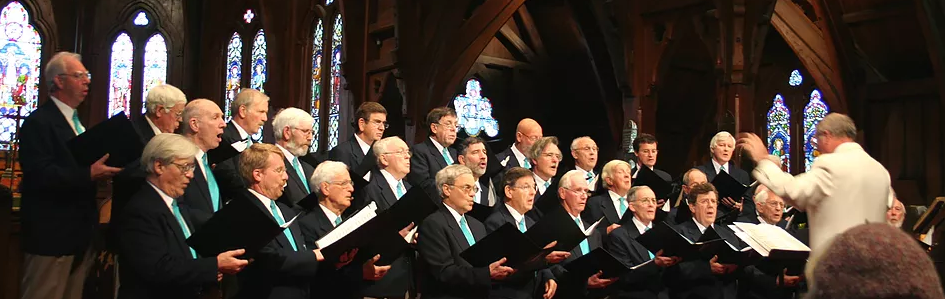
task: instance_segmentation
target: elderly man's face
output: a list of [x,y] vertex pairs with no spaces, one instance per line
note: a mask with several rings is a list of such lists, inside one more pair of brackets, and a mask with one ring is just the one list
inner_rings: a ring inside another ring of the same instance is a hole
[[406,176],[410,171],[410,161],[411,153],[406,143],[400,140],[397,140],[389,145],[386,152],[382,153],[381,160],[382,168],[385,169],[392,174],[396,176]]
[[654,192],[650,189],[646,188],[641,188],[636,191],[636,199],[630,204],[629,208],[640,221],[646,224],[650,223],[655,219],[656,207],[656,200]]
[[476,190],[475,180],[471,174],[464,174],[457,177],[452,185],[445,185],[440,188],[444,188],[443,192],[446,197],[444,203],[455,209],[457,213],[463,214],[473,209],[474,197],[478,190]]
[[364,141],[369,145],[373,142],[379,140],[383,138],[383,134],[386,130],[385,126],[386,124],[387,114],[381,113],[373,113],[369,115],[368,120],[363,119],[359,119],[359,126],[364,134],[368,139]]
[[261,169],[257,169],[253,171],[254,179],[256,180],[260,190],[255,190],[273,200],[280,198],[283,193],[288,177],[285,166],[280,155],[274,153],[270,153],[268,158],[266,167]]
[[323,182],[320,187],[323,195],[325,195],[326,199],[334,204],[345,208],[350,207],[351,203],[353,190],[354,190],[353,183],[348,172],[345,171],[335,175],[329,182]]
[[657,143],[642,143],[639,145],[639,149],[636,153],[641,164],[652,168],[656,164],[658,152],[657,147]]
[[783,215],[783,211],[785,206],[783,199],[771,191],[766,189],[767,194],[767,198],[764,203],[756,202],[756,208],[760,216],[765,219],[769,223],[776,224],[781,221]]
[[87,95],[89,88],[90,80],[88,76],[88,71],[82,62],[76,59],[67,57],[63,60],[65,64],[65,72],[56,78],[54,80],[59,90],[61,100],[66,101],[75,101],[76,105],[84,100]]
[[904,219],[905,212],[903,203],[897,199],[895,199],[892,207],[888,209],[886,214],[887,222],[897,227],[901,227]]
[[692,214],[697,221],[704,226],[707,227],[715,222],[718,202],[716,192],[710,192],[705,194],[701,194],[697,196],[695,205],[690,205],[690,207]]
[[289,152],[296,156],[302,156],[307,154],[313,138],[312,126],[313,122],[307,121],[301,121],[294,127],[290,126],[285,128],[282,137],[287,139],[286,148]]
[[162,188],[162,191],[172,198],[176,198],[183,195],[186,188],[194,174],[195,160],[194,156],[189,158],[180,158],[174,159],[170,164],[164,164],[160,162],[155,162],[154,168],[159,184]]
[[632,186],[631,171],[628,165],[623,164],[619,164],[611,170],[613,171],[608,178],[605,178],[605,181],[609,187],[609,189],[613,191],[619,195],[625,195],[629,190]]
[[205,105],[201,105],[202,112],[200,116],[190,121],[196,121],[196,142],[198,146],[204,145],[207,148],[200,148],[205,151],[218,147],[222,139],[222,135],[226,124],[223,117],[223,113],[217,105],[213,104],[209,104]]
[[485,147],[483,143],[475,143],[477,144],[472,144],[466,149],[464,154],[459,157],[459,163],[470,168],[476,178],[481,177],[485,172],[488,158],[486,152]]
[[579,141],[576,148],[571,153],[575,159],[576,165],[585,170],[593,170],[597,163],[599,149],[597,146],[596,142],[589,138],[584,138]]
[[570,178],[571,180],[571,184],[570,188],[559,187],[559,195],[563,200],[563,204],[566,210],[573,216],[579,215],[585,208],[586,202],[590,191],[586,180],[579,176],[574,176]]
[[537,193],[534,177],[530,176],[526,176],[518,179],[510,186],[505,186],[505,195],[508,200],[508,204],[520,211],[530,211],[533,207],[535,194]]
[[533,160],[533,171],[540,176],[547,179],[555,176],[558,165],[561,159],[561,153],[556,144],[548,142],[537,159],[538,160]]
[[268,101],[257,101],[249,105],[240,107],[241,113],[249,127],[247,128],[243,128],[248,134],[252,135],[257,133],[265,123],[268,117],[267,115],[269,110]]
[[186,103],[180,103],[169,108],[168,112],[164,106],[158,106],[155,113],[156,119],[152,119],[152,122],[164,133],[172,133],[177,130],[182,120],[182,113]]
[[711,150],[712,154],[716,161],[720,163],[720,164],[729,162],[732,156],[733,151],[735,146],[733,138],[719,138],[716,143],[714,148]]
[[543,132],[541,127],[536,124],[531,126],[527,126],[522,130],[516,133],[516,141],[524,146],[524,150],[526,151],[539,139],[543,137]]
[[458,122],[456,117],[452,115],[446,115],[448,116],[441,117],[437,123],[431,124],[431,130],[434,134],[434,139],[444,147],[448,147],[454,143],[457,137],[457,124]]

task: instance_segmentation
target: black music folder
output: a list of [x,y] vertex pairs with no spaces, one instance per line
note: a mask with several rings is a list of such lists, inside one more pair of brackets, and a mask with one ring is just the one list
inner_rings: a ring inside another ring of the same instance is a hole
[[744,265],[752,264],[762,257],[748,246],[742,248],[738,248],[738,245],[734,245],[726,240],[721,240],[720,245],[715,253],[718,257],[718,262],[721,264]]
[[718,199],[721,204],[723,198],[729,197],[738,202],[745,194],[749,187],[739,182],[725,171],[720,171],[713,180],[712,183],[718,191]]
[[586,226],[584,232],[580,229],[567,211],[563,208],[559,208],[547,213],[534,225],[525,232],[526,236],[535,243],[543,246],[557,240],[557,243],[553,249],[556,251],[570,251],[577,246],[592,233],[603,218],[596,220],[592,225]]
[[207,151],[207,158],[208,162],[212,165],[217,164],[230,159],[237,156],[244,150],[248,147],[248,143],[244,141],[238,141],[231,144],[227,144],[222,142],[219,144],[217,148],[211,149]]
[[[487,155],[487,163],[486,170],[483,176],[491,179],[495,177],[502,172],[505,168],[501,164],[495,156],[498,152],[493,151],[488,141],[483,143],[485,147]],[[497,193],[499,189],[504,189],[503,182],[493,182],[494,185],[496,185]],[[501,198],[505,196],[499,196]]]
[[194,232],[187,240],[187,244],[203,257],[213,257],[223,252],[238,249],[246,249],[244,257],[251,258],[257,253],[293,222],[295,218],[291,219],[281,226],[277,224],[270,214],[253,204],[250,198],[239,198],[230,201],[217,212],[201,227]]
[[663,250],[663,256],[678,256],[684,259],[701,258],[710,258],[709,254],[715,255],[722,240],[712,227],[708,227],[699,240],[693,241],[688,239],[673,227],[667,223],[663,222],[654,225],[652,229],[641,235],[636,238],[637,241],[651,252],[655,253]]
[[568,272],[569,276],[573,275],[580,278],[585,279],[599,272],[603,272],[600,278],[611,278],[618,277],[632,270],[603,248],[597,248],[589,253],[578,258],[564,265],[564,267]]
[[653,171],[648,167],[641,165],[638,172],[637,176],[633,181],[633,186],[646,186],[652,189],[657,199],[668,199],[673,190],[672,185],[661,178]]
[[357,168],[352,170],[352,179],[356,176],[360,179],[377,167],[377,158],[373,151],[373,147],[372,145],[360,162]]
[[533,242],[523,233],[511,223],[507,223],[502,226],[473,245],[461,253],[461,257],[475,267],[484,267],[505,257],[507,260],[504,265],[522,271],[528,271],[524,269],[531,269],[544,264],[544,258],[551,250],[546,250],[542,248],[547,244],[537,244]]
[[300,207],[305,211],[311,211],[318,208],[319,202],[318,193],[314,192],[309,194],[305,197],[294,204]]
[[87,130],[83,133],[69,140],[67,145],[76,161],[79,165],[88,166],[93,164],[105,155],[110,154],[105,164],[114,167],[122,167],[141,158],[144,147],[140,136],[127,116],[123,113],[119,113]]
[[[491,206],[484,205],[477,203],[473,203],[473,208],[469,211],[464,214],[468,215],[484,223],[486,218],[490,216],[494,210],[494,207],[489,207]],[[497,205],[498,207],[498,202]]]
[[546,190],[534,203],[533,208],[543,213],[549,213],[556,209],[561,208],[561,200],[558,193],[558,187],[560,179],[557,177],[553,177],[549,186]]

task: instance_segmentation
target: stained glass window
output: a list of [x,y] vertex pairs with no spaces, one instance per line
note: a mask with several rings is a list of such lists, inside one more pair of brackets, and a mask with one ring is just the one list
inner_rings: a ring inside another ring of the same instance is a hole
[[326,3],[326,5],[330,5],[335,1],[333,0],[327,0]]
[[310,148],[310,152],[317,152],[319,143],[319,122],[320,118],[319,113],[322,78],[321,65],[323,54],[323,46],[322,48],[324,26],[322,20],[319,19],[314,32],[312,62],[312,80],[311,113],[314,119],[313,126],[313,140]]
[[[0,115],[10,116],[18,114],[23,117],[28,116],[36,107],[38,98],[40,66],[42,40],[37,30],[29,23],[30,19],[29,14],[21,3],[13,0],[0,11]],[[16,120],[11,118],[2,118],[0,122],[0,150],[9,150],[17,125]]]
[[492,105],[489,99],[481,96],[481,83],[475,79],[471,79],[466,82],[465,94],[454,97],[454,105],[458,118],[458,127],[463,128],[467,135],[472,136],[476,136],[483,131],[490,137],[495,137],[498,133],[498,123],[492,115]]
[[130,116],[130,102],[132,85],[133,61],[134,46],[129,35],[123,32],[117,36],[111,47],[108,107],[108,116],[110,117],[120,112]]
[[229,121],[231,116],[230,105],[235,98],[240,89],[241,84],[242,50],[243,45],[239,34],[234,32],[227,46],[226,61],[226,70],[225,77],[226,79],[224,108],[226,121]]
[[816,126],[829,112],[829,108],[826,103],[822,101],[821,94],[816,88],[811,92],[809,102],[805,107],[804,112],[805,162],[805,170],[810,170],[812,164],[815,158],[820,155],[820,151],[817,149],[816,130]]
[[264,31],[261,29],[257,31],[255,36],[252,51],[252,67],[251,88],[264,92],[264,84],[267,79],[267,50],[266,37]]
[[791,73],[789,79],[789,85],[794,87],[798,86],[803,83],[803,78],[798,70],[794,69]]
[[340,13],[335,18],[333,29],[332,42],[331,77],[331,102],[329,114],[328,135],[328,149],[330,150],[338,144],[339,134],[340,118],[339,114],[340,110],[341,84],[341,63],[342,41],[342,29],[343,23]]
[[255,15],[251,9],[247,9],[243,16],[244,21],[248,24],[251,23],[255,16]]
[[768,133],[767,138],[768,150],[769,154],[779,157],[782,165],[782,171],[790,172],[790,112],[785,103],[784,99],[780,94],[776,94],[773,100],[773,104],[767,114],[767,127]]
[[146,26],[150,23],[148,18],[145,12],[141,11],[136,16],[133,21],[133,24],[137,26]]
[[142,113],[145,113],[146,108],[144,104],[146,100],[147,95],[151,88],[165,83],[167,79],[168,59],[166,42],[163,36],[159,33],[155,33],[148,41],[145,46],[144,63],[144,67],[142,105]]

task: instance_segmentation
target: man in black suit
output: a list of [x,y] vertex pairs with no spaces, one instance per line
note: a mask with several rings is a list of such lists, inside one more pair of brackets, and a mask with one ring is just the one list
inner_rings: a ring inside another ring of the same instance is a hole
[[599,148],[594,140],[587,136],[583,136],[573,140],[570,147],[571,154],[575,161],[575,169],[584,172],[585,178],[588,182],[589,189],[592,191],[597,191],[598,182],[600,178],[600,171],[595,169],[597,165]]
[[194,179],[187,187],[180,203],[189,208],[190,214],[195,227],[199,229],[225,202],[222,191],[223,187],[213,171],[207,156],[207,152],[218,147],[221,143],[220,137],[226,125],[223,119],[223,113],[215,103],[205,99],[195,99],[187,104],[183,112],[183,118],[184,122],[182,130],[184,136],[191,140],[199,149],[196,155],[197,167],[194,171]]
[[[253,89],[243,88],[230,104],[230,114],[231,119],[223,132],[221,145],[225,146],[240,142],[248,146],[254,143],[263,142],[263,137],[256,141],[251,137],[260,132],[268,118],[269,106],[269,97],[260,91]],[[235,192],[240,192],[247,188],[239,172],[239,157],[234,157],[218,164],[213,170],[220,184],[221,190],[226,197],[233,197]]]
[[276,114],[272,122],[272,126],[277,146],[286,158],[284,162],[289,178],[283,194],[277,201],[298,209],[295,204],[313,191],[309,183],[309,179],[315,169],[307,163],[300,161],[299,157],[308,154],[310,145],[313,138],[312,127],[314,120],[310,114],[298,108],[291,107],[282,110]]
[[[536,191],[532,174],[529,170],[519,167],[513,167],[507,171],[504,177],[504,205],[497,206],[485,222],[486,233],[490,234],[507,223],[516,227],[523,233],[537,222],[526,213],[533,208],[534,198]],[[546,298],[552,298],[557,288],[557,284],[550,270],[545,269],[534,273],[519,273],[511,278],[500,282],[494,282],[489,298],[518,299],[535,298],[539,294]],[[555,251],[546,256],[546,261],[550,264],[559,263],[570,256],[570,252]],[[544,282],[544,287],[538,290],[539,282]]]
[[[379,170],[372,172],[370,181],[364,191],[364,199],[360,201],[356,199],[356,207],[360,209],[371,202],[376,202],[378,212],[386,210],[392,206],[411,188],[411,184],[404,182],[404,178],[411,172],[411,153],[407,145],[398,137],[387,137],[374,143],[372,150],[377,159]],[[387,274],[379,280],[362,280],[360,291],[361,296],[372,298],[407,298],[408,286],[412,286],[413,273],[411,263],[406,256],[409,252],[392,262],[391,267]]]
[[605,218],[597,227],[599,232],[605,235],[609,235],[612,231],[620,226],[618,223],[624,216],[628,210],[628,203],[626,199],[628,193],[632,186],[630,166],[627,162],[620,160],[613,160],[605,164],[601,176],[604,182],[604,186],[607,191],[599,195],[593,196],[588,199],[586,207],[581,215],[588,219],[596,219]]
[[542,127],[536,121],[530,118],[525,118],[520,121],[516,128],[516,132],[515,143],[509,148],[497,154],[496,158],[506,170],[515,167],[523,167],[527,169],[532,169],[531,161],[529,161],[527,154],[532,146],[538,139],[543,137]]
[[492,208],[496,206],[497,198],[493,178],[485,175],[486,174],[488,158],[484,141],[477,137],[469,137],[462,141],[461,149],[458,158],[459,164],[470,168],[476,181],[476,185],[479,191],[474,197],[474,206],[469,215],[481,221],[485,221],[486,217],[492,214]]
[[[576,277],[567,272],[564,267],[570,262],[602,246],[602,235],[596,231],[570,251],[571,255],[565,260],[563,264],[551,267],[558,282],[558,289],[554,298],[595,298],[600,296],[604,288],[617,281],[617,278],[601,279],[602,271],[587,278],[583,277]],[[572,170],[563,175],[557,190],[561,199],[561,205],[567,211],[581,231],[585,231],[595,220],[581,217],[590,191],[587,186],[587,182],[582,171]]]
[[[736,279],[740,275],[738,266],[718,263],[718,257],[714,256],[708,261],[699,258],[683,261],[666,269],[663,278],[668,290],[669,297],[673,299],[693,299],[697,298],[716,299],[734,299],[736,294]],[[689,205],[693,218],[676,225],[676,229],[684,236],[690,240],[698,240],[707,228],[711,227],[726,241],[740,248],[740,241],[726,225],[715,225],[716,210],[718,203],[718,194],[714,186],[710,183],[696,185],[690,190]]]
[[629,266],[637,266],[653,259],[653,263],[641,267],[622,276],[617,283],[618,289],[616,298],[637,299],[656,299],[661,295],[665,298],[665,287],[662,281],[662,275],[665,268],[672,266],[680,261],[680,257],[670,257],[662,256],[662,252],[652,253],[635,240],[638,237],[653,227],[657,206],[657,200],[653,191],[648,186],[637,186],[630,189],[627,198],[630,210],[633,214],[631,221],[633,225],[619,227],[612,232],[606,246],[614,257]]
[[[739,278],[738,291],[738,298],[782,298],[787,299],[792,298],[798,287],[804,279],[802,276],[788,275],[786,269],[774,265],[768,261],[760,261],[754,264],[746,266],[743,276]],[[784,200],[763,186],[759,186],[754,197],[757,213],[756,217],[748,217],[744,215],[739,218],[739,222],[774,225],[786,230],[787,221],[782,218],[784,206]]]
[[[535,206],[544,207],[549,205],[553,205],[553,203],[542,202],[542,200],[552,200],[556,201],[559,199],[550,196],[543,199],[542,196],[551,189],[554,184],[553,180],[556,174],[562,155],[558,145],[558,139],[553,136],[542,137],[535,141],[527,153],[528,157],[532,166],[533,177],[536,184]],[[530,211],[532,217],[539,221],[543,213],[539,207]],[[550,190],[551,193],[556,190]]]
[[163,133],[154,137],[144,149],[141,162],[147,174],[146,182],[129,203],[121,216],[123,225],[118,227],[120,238],[119,260],[122,266],[120,271],[121,283],[117,298],[198,298],[205,291],[203,287],[214,284],[221,278],[220,273],[235,274],[248,265],[248,261],[236,258],[245,252],[241,249],[224,252],[215,257],[200,257],[185,242],[195,227],[183,216],[187,208],[178,204],[177,199],[183,194],[185,188],[194,175],[193,171],[196,167],[195,158],[198,148],[185,137],[170,133]]
[[[751,182],[751,177],[746,171],[739,168],[730,161],[732,157],[735,146],[735,139],[731,134],[725,131],[721,131],[714,136],[710,142],[711,160],[707,163],[697,167],[701,171],[706,174],[708,182],[712,182],[718,173],[722,171],[726,172],[739,182],[748,186]],[[719,212],[719,219],[736,219],[729,214],[731,213],[739,213],[754,214],[754,205],[751,201],[750,197],[751,193],[747,193],[741,198],[724,198],[720,199]],[[747,204],[742,201],[747,199]]]
[[[256,256],[254,262],[238,275],[239,291],[235,298],[307,299],[311,297],[310,288],[311,282],[320,267],[329,267],[333,265],[319,265],[324,258],[318,249],[312,250],[306,243],[298,224],[294,222],[264,247]],[[288,205],[275,201],[283,194],[283,187],[288,180],[281,150],[271,144],[255,143],[240,154],[240,172],[249,186],[247,193],[235,200],[247,200],[269,215],[274,222],[282,226],[297,215]]]
[[[145,101],[145,107],[146,113],[138,117],[132,118],[131,121],[143,144],[147,144],[155,135],[163,133],[174,133],[181,123],[183,110],[187,99],[181,90],[171,85],[164,84],[153,87],[149,90]],[[126,166],[123,170],[113,178],[113,186],[111,212],[110,230],[113,231],[117,227],[121,212],[130,199],[145,183],[146,172],[138,160]],[[117,246],[113,239],[109,245]]]
[[486,230],[482,223],[471,217],[465,217],[465,213],[472,209],[473,195],[478,191],[471,170],[467,167],[460,165],[451,165],[441,170],[436,176],[436,184],[439,188],[443,204],[438,211],[427,217],[420,226],[419,233],[422,237],[418,240],[419,259],[422,272],[421,277],[423,298],[485,298],[489,295],[492,280],[499,281],[514,273],[513,269],[502,265],[507,259],[503,258],[485,267],[475,268],[459,255],[486,235]]
[[92,262],[90,249],[95,226],[98,222],[98,212],[96,204],[96,181],[111,178],[122,169],[106,166],[107,154],[90,166],[77,164],[65,142],[86,131],[75,109],[83,102],[88,90],[90,74],[81,62],[81,57],[76,53],[60,52],[53,56],[46,66],[44,74],[51,98],[41,105],[25,119],[19,133],[19,160],[23,174],[20,190],[22,195],[22,248],[24,252],[23,273],[20,290],[23,298],[81,298],[84,281]]
[[692,168],[685,172],[682,177],[682,182],[681,191],[679,195],[677,207],[672,207],[666,218],[665,222],[674,225],[687,221],[691,218],[691,210],[688,205],[690,195],[690,191],[695,185],[707,183],[706,175],[702,171],[697,168]]
[[[666,182],[672,182],[672,178],[670,174],[662,170],[654,168],[657,161],[658,151],[657,147],[658,143],[657,139],[653,135],[645,133],[641,133],[638,137],[633,140],[632,145],[637,158],[636,166],[632,168],[633,178],[636,179],[640,166],[645,166],[649,168]],[[669,198],[660,198],[659,201],[658,206],[662,206]]]
[[415,145],[411,149],[411,170],[407,177],[407,181],[411,184],[423,188],[431,198],[438,198],[438,192],[434,181],[437,172],[449,165],[455,164],[457,159],[457,151],[450,147],[455,141],[457,134],[457,119],[455,111],[448,107],[437,107],[428,113],[425,122],[429,125],[430,137]]
[[351,138],[330,150],[328,154],[328,159],[334,161],[338,161],[348,165],[349,169],[357,170],[362,160],[364,159],[373,143],[383,138],[383,134],[389,125],[386,120],[387,118],[387,111],[382,105],[376,102],[363,102],[355,112],[357,133]]

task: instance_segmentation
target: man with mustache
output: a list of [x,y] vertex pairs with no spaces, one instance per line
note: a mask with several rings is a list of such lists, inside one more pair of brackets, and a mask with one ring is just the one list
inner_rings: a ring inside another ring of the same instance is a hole
[[587,136],[583,136],[573,140],[571,144],[571,154],[575,161],[575,169],[585,172],[585,178],[591,191],[595,191],[600,177],[599,172],[595,174],[595,168],[597,163],[599,148],[594,140]]
[[634,266],[653,260],[652,264],[644,266],[624,275],[617,283],[618,289],[618,298],[649,299],[654,299],[665,295],[666,290],[662,280],[662,275],[665,269],[674,265],[680,261],[680,257],[668,257],[662,256],[662,252],[652,253],[635,240],[636,238],[653,228],[657,205],[657,201],[654,193],[648,186],[636,186],[629,190],[627,198],[629,205],[629,210],[633,213],[632,226],[619,227],[612,232],[606,246],[615,258],[629,266]]
[[[739,168],[735,165],[731,161],[735,146],[735,138],[728,132],[720,131],[711,139],[709,147],[711,152],[711,158],[709,163],[696,167],[706,175],[708,182],[712,182],[719,172],[726,172],[736,180],[742,184],[747,185],[751,184],[751,178],[747,172]],[[750,214],[754,214],[754,206],[749,198],[750,192],[741,198],[725,198],[719,199],[721,204],[719,207],[719,219],[730,219],[734,220],[736,216],[732,217],[741,213]],[[742,201],[746,199],[748,199],[747,206]]]
[[235,274],[248,265],[248,261],[236,258],[245,252],[241,249],[224,252],[215,257],[200,257],[187,245],[186,240],[196,227],[185,217],[186,207],[178,205],[177,198],[182,196],[187,185],[194,176],[194,170],[197,166],[195,157],[199,149],[185,137],[169,133],[162,133],[154,137],[144,149],[141,162],[147,173],[146,184],[135,194],[122,215],[122,226],[118,227],[120,238],[121,283],[117,298],[198,298],[206,285],[212,285],[221,279],[221,273]]
[[415,186],[419,186],[425,190],[431,198],[440,198],[434,180],[437,172],[449,165],[455,164],[457,159],[457,151],[450,147],[456,140],[458,122],[455,111],[448,107],[433,108],[427,115],[426,122],[429,126],[430,137],[412,147],[411,169],[406,178],[409,183]]
[[220,209],[225,202],[219,181],[214,173],[207,157],[207,151],[217,148],[220,144],[225,124],[222,112],[217,104],[206,99],[195,99],[186,105],[183,114],[184,125],[182,129],[183,135],[191,141],[199,148],[195,156],[197,165],[194,171],[194,177],[192,181],[187,187],[180,201],[181,205],[188,206],[195,228],[201,227],[214,213]]
[[276,145],[283,153],[286,158],[284,162],[288,173],[289,180],[279,201],[292,207],[300,200],[314,191],[309,184],[308,180],[311,176],[314,170],[312,166],[305,162],[300,161],[299,157],[308,154],[310,145],[313,137],[312,128],[314,120],[310,114],[298,108],[286,108],[275,115],[272,124]]
[[893,204],[887,211],[886,215],[887,223],[894,226],[898,228],[902,227],[905,216],[905,209],[903,203],[896,197],[893,191]]
[[[232,118],[226,126],[222,136],[222,145],[229,146],[238,142],[243,142],[247,147],[256,142],[262,142],[262,139],[254,140],[250,137],[261,131],[268,118],[269,106],[269,97],[260,91],[253,89],[244,88],[237,94],[235,99],[230,104],[230,112]],[[233,193],[246,188],[239,172],[239,157],[234,157],[218,164],[214,171],[219,180],[224,194],[232,197]]]
[[355,128],[357,132],[352,138],[330,150],[328,156],[328,160],[344,162],[351,169],[356,170],[369,151],[372,144],[376,141],[382,139],[385,131],[389,126],[387,122],[387,110],[380,104],[376,102],[364,102],[358,108],[355,113],[356,121]]

